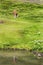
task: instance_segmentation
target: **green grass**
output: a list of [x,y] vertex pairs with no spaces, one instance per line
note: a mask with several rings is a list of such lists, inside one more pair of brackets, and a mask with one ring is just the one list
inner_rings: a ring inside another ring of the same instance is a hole
[[[43,51],[43,5],[35,4],[26,3],[18,2],[14,2],[13,0],[9,1],[11,0],[3,0],[5,1],[1,1],[0,4],[0,20],[3,20],[4,23],[0,23],[0,48],[9,48],[7,47],[14,48],[23,48],[37,50]],[[15,9],[18,10],[18,16],[19,14],[18,18],[14,18],[13,13],[12,15],[12,11]]]

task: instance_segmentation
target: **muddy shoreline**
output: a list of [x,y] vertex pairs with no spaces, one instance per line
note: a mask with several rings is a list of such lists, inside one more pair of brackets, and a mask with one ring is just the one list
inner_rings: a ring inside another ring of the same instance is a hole
[[0,48],[0,50],[6,50],[17,51],[15,50],[22,51],[31,51],[29,52],[35,51],[39,51],[36,49],[37,50],[32,49],[20,48]]
[[5,50],[14,51],[18,50],[16,51],[28,51],[32,52],[33,51],[37,51],[32,49],[31,49],[19,48],[0,48],[0,50]]

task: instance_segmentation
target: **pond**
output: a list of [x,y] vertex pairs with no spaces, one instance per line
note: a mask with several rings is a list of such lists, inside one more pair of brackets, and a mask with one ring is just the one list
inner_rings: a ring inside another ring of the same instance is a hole
[[[0,51],[0,65],[43,65],[43,57],[39,58],[36,56],[32,52],[28,52],[28,51]],[[14,58],[14,57],[16,57]],[[16,59],[15,59],[16,58]]]

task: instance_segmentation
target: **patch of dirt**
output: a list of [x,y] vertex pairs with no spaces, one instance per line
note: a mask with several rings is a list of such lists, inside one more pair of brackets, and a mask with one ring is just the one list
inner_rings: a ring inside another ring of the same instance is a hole
[[0,24],[3,24],[5,22],[2,20],[0,20]]

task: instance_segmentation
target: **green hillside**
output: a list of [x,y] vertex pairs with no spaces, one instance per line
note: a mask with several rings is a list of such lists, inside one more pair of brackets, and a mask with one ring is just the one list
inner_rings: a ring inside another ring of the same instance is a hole
[[[36,50],[43,51],[43,5],[36,4],[32,4],[28,2],[27,3],[25,2],[17,2],[13,0],[1,0],[0,3],[0,48],[14,48],[25,49],[23,48],[27,49],[31,49]],[[13,13],[12,14],[13,10],[17,10],[18,12],[18,17],[16,18],[14,18]]]

